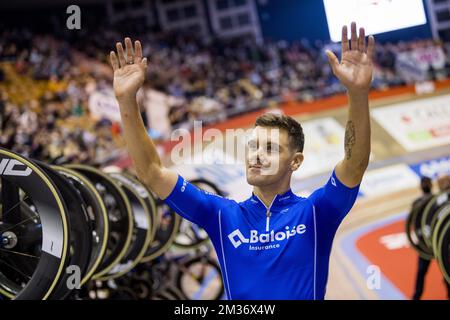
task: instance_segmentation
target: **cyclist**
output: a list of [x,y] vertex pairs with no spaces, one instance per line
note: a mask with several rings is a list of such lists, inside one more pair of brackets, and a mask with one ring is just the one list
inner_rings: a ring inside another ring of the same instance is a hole
[[254,187],[252,194],[246,201],[238,202],[201,191],[177,174],[162,165],[154,144],[145,130],[136,100],[136,93],[144,82],[148,59],[142,57],[142,49],[139,40],[133,45],[130,38],[125,38],[125,51],[121,43],[116,44],[117,54],[113,51],[109,54],[114,72],[114,91],[119,103],[127,148],[133,160],[139,179],[143,182],[181,216],[203,227],[208,233],[218,255],[228,299],[324,299],[328,273],[328,266],[333,238],[340,223],[354,204],[363,175],[368,165],[370,150],[370,125],[368,95],[372,78],[373,66],[374,39],[371,35],[366,46],[365,31],[361,27],[358,37],[356,24],[352,22],[350,42],[347,37],[347,26],[342,28],[342,56],[341,61],[329,50],[327,54],[332,70],[347,90],[349,101],[349,109],[345,135],[345,157],[335,167],[327,183],[307,198],[296,196],[290,188],[290,180],[293,172],[299,168],[303,161],[304,134],[300,124],[288,116],[269,114],[260,116],[256,121],[252,136],[246,147],[246,168],[247,182]]

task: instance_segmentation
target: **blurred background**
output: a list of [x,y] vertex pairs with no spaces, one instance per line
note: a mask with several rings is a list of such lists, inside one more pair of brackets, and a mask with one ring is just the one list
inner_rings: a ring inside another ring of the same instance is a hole
[[[266,112],[284,113],[300,120],[305,132],[305,162],[292,179],[293,192],[306,196],[325,182],[334,166],[344,155],[343,142],[347,111],[347,100],[344,89],[332,73],[325,54],[327,48],[340,55],[340,32],[342,25],[355,21],[376,39],[375,70],[371,94],[372,138],[371,163],[362,183],[358,201],[339,229],[333,248],[327,292],[327,299],[411,299],[414,293],[418,268],[418,254],[411,245],[405,232],[405,222],[413,201],[421,195],[420,180],[423,175],[433,179],[433,191],[437,192],[436,178],[450,172],[450,0],[304,0],[300,1],[276,0],[16,0],[0,2],[0,146],[28,157],[54,164],[80,163],[101,167],[127,168],[132,165],[121,136],[120,114],[112,89],[112,70],[107,59],[116,42],[127,36],[142,42],[144,54],[149,60],[147,80],[138,97],[141,113],[149,134],[155,141],[165,165],[171,166],[170,153],[177,141],[170,141],[174,129],[193,130],[194,120],[201,120],[206,127],[221,130],[252,127],[256,116]],[[229,197],[240,201],[251,195],[242,164],[188,164],[172,166],[188,179],[203,178],[215,184]],[[422,299],[447,299],[448,295],[441,269],[433,259],[426,277]],[[67,7],[75,4],[81,9],[80,29],[69,28]],[[222,149],[209,148],[207,156],[213,159],[225,156]],[[380,278],[372,283],[374,274]]]

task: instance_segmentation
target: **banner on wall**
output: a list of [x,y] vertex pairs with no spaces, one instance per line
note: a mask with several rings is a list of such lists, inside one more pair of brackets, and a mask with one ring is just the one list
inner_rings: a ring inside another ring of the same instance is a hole
[[396,55],[396,71],[404,81],[409,82],[425,81],[428,77],[428,72],[430,69],[439,70],[444,69],[446,60],[445,54],[442,48],[437,46],[427,46],[429,47],[419,48],[409,51],[401,52]]
[[411,168],[404,164],[390,166],[367,171],[364,176],[360,186],[360,191],[364,196],[369,197],[386,195],[401,190],[417,187],[419,184],[419,178]]
[[163,92],[151,89],[147,89],[142,92],[143,96],[143,105],[145,109],[149,127],[153,130],[156,135],[164,139],[169,139],[172,130],[171,125],[169,119],[169,110],[171,106],[180,104],[183,100],[168,95]]
[[450,94],[441,96],[411,101],[380,108],[373,109],[371,112],[372,117],[404,148],[408,151],[416,151],[450,144]]
[[437,70],[445,68],[446,59],[445,54],[442,48],[438,46],[429,46],[422,48],[417,48],[411,51],[411,55],[414,62],[423,70],[427,70],[431,67]]
[[396,54],[395,65],[396,72],[402,80],[408,83],[425,81],[427,78],[427,69],[422,69],[414,60],[409,52],[405,52]]
[[442,174],[446,174],[450,175],[450,155],[448,156],[439,158],[410,165],[411,169],[419,176],[425,176],[429,177],[433,179]]
[[121,121],[119,105],[113,93],[112,89],[95,90],[89,97],[88,104],[91,116],[97,121],[103,119],[107,119],[113,122],[119,122]]

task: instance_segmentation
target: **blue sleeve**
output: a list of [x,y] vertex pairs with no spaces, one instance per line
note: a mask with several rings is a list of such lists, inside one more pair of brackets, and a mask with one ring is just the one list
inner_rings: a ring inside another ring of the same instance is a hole
[[351,209],[355,202],[358,194],[360,185],[350,188],[346,186],[337,178],[334,169],[333,172],[327,183],[322,187],[313,192],[309,198],[314,205],[320,220],[325,220],[334,224],[339,224]]
[[224,202],[229,200],[220,196],[208,192],[201,189],[187,181],[180,175],[178,175],[177,183],[167,198],[163,200],[171,209],[184,218],[198,225],[208,231],[212,223],[216,223],[218,216],[218,209]]

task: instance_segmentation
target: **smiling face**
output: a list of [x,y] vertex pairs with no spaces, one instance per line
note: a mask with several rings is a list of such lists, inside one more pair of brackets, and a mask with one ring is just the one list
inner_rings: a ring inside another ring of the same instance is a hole
[[301,164],[303,160],[303,154],[294,147],[286,129],[275,127],[257,126],[254,129],[246,144],[246,173],[247,181],[250,185],[259,187],[273,184],[285,179],[290,179],[292,174]]

